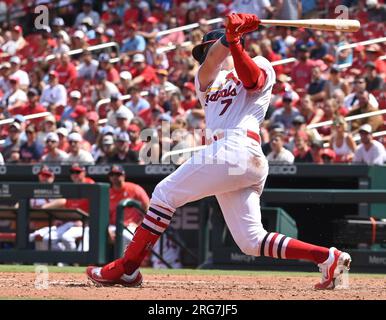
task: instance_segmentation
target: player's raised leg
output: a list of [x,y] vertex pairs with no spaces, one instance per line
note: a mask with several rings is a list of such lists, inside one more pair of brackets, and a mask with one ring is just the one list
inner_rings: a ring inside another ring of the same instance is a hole
[[346,269],[349,269],[351,259],[349,255],[334,248],[327,248],[303,242],[275,232],[268,233],[264,228],[261,222],[261,213],[259,204],[260,198],[259,193],[252,187],[245,189],[226,193],[216,196],[223,212],[224,218],[236,243],[245,254],[255,256],[263,256],[281,259],[297,259],[311,261],[318,265],[322,274],[322,280],[314,287],[317,289],[333,289],[342,272]]

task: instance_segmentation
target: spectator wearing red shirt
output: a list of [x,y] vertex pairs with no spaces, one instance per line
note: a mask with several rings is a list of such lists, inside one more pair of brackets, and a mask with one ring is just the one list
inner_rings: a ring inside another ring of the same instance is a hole
[[169,112],[170,116],[172,117],[173,121],[182,116],[185,114],[185,110],[182,108],[180,95],[177,93],[173,93],[170,99],[171,105],[171,109]]
[[[115,239],[116,211],[119,204],[122,200],[129,198],[140,202],[143,211],[146,211],[149,205],[149,197],[143,188],[135,183],[125,182],[125,171],[121,166],[113,165],[108,175],[111,186],[110,191],[110,202],[109,217],[110,215],[109,224],[109,232],[112,239]],[[143,215],[135,208],[125,208],[124,215],[124,225],[128,227],[133,232],[142,223]],[[124,239],[126,243],[130,242],[133,236],[128,232],[124,230]]]
[[182,108],[186,111],[194,108],[197,106],[198,100],[195,95],[195,87],[193,83],[191,82],[185,82],[183,86],[182,95],[183,93],[184,99],[181,103]]
[[113,83],[117,84],[120,82],[120,78],[119,74],[117,70],[110,62],[110,57],[108,53],[101,53],[98,58],[99,62],[99,68],[105,71],[107,75],[107,80]]
[[145,55],[138,53],[133,56],[133,67],[130,71],[133,77],[130,83],[131,86],[139,85],[142,89],[149,88],[153,84],[158,84],[158,78],[155,69],[149,65],[146,64],[145,59]]
[[136,124],[131,124],[128,128],[127,133],[128,131],[130,141],[129,150],[136,153],[137,155],[138,160],[139,158],[139,153],[142,148],[144,144],[144,140],[143,142],[140,137],[141,128]]
[[312,101],[311,96],[307,95],[301,99],[301,104],[299,110],[301,114],[305,119],[307,124],[311,124],[320,122],[324,115],[324,111],[316,106],[314,102]]
[[309,48],[305,45],[300,45],[298,49],[298,61],[293,68],[291,73],[291,77],[294,84],[294,87],[297,91],[304,92],[307,85],[311,82],[312,74],[312,70],[314,66],[314,62],[309,59]]
[[377,71],[377,73],[383,77],[384,79],[386,76],[386,62],[383,60],[379,59],[381,55],[383,55],[380,45],[376,44],[371,44],[373,45],[368,46],[365,51],[367,60],[373,62]]
[[67,88],[71,86],[72,82],[76,79],[77,75],[77,71],[75,66],[71,61],[70,57],[66,54],[62,54],[60,58],[60,63],[56,69],[57,72],[59,77],[59,83],[65,85]]
[[[282,57],[278,54],[277,54],[273,51],[271,42],[269,39],[265,39],[261,42],[260,46],[262,53],[262,54],[265,58],[271,62],[282,60]],[[277,76],[278,76],[284,72],[283,70],[283,66],[282,65],[278,65],[273,67],[275,71]]]
[[295,157],[294,163],[305,162],[313,162],[313,158],[311,153],[310,148],[307,143],[308,143],[308,136],[306,132],[302,131],[298,131],[295,136],[295,149],[293,153]]
[[[27,94],[28,102],[20,107],[13,109],[11,113],[14,114],[28,115],[45,112],[47,111],[45,107],[39,103],[39,94],[37,90],[33,88],[30,88]],[[44,119],[42,118],[38,118],[30,120],[30,123],[32,123],[39,128],[40,122],[41,124]]]

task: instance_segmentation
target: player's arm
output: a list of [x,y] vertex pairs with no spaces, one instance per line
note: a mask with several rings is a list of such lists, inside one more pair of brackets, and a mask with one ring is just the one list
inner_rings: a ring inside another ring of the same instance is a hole
[[246,33],[256,30],[258,28],[260,21],[256,15],[246,14],[229,14],[226,19],[226,40],[228,41],[231,54],[233,58],[236,71],[239,78],[247,90],[255,91],[260,90],[265,86],[267,75],[265,71],[257,66],[253,60],[244,49],[241,43],[241,36]]
[[198,72],[198,78],[200,86],[200,91],[204,92],[208,87],[214,80],[221,69],[221,66],[225,59],[229,54],[229,49],[221,41],[221,39],[219,39],[210,47],[206,57]]

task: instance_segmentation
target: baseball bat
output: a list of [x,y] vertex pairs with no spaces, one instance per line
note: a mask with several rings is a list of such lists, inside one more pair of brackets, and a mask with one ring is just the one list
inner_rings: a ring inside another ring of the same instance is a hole
[[361,26],[359,20],[341,19],[304,19],[300,20],[261,20],[261,25],[270,26],[280,26],[293,27],[313,29],[317,30],[330,31],[355,32],[359,30]]

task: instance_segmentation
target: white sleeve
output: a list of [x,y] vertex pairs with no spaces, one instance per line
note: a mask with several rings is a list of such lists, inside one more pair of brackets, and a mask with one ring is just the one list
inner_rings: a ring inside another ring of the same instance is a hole
[[383,146],[384,145],[379,144],[379,146],[377,143],[376,147],[375,158],[374,156],[373,163],[371,164],[378,165],[382,165],[384,164],[385,156],[385,150]]
[[50,87],[46,87],[45,89],[44,87],[42,94],[40,98],[40,103],[44,105],[45,106],[49,105],[48,96],[48,94],[51,88]]
[[276,82],[276,74],[271,64],[267,59],[262,56],[258,56],[254,58],[253,59],[253,60],[260,69],[264,70],[267,76],[266,83],[264,90],[270,87],[274,87],[273,86]]
[[353,161],[354,163],[356,162],[358,163],[363,162],[363,156],[362,149],[360,146],[356,151],[354,155]]
[[195,83],[196,95],[200,102],[203,108],[204,108],[205,104],[206,92],[202,92],[200,89],[200,85],[198,77],[198,72],[197,70],[195,77]]
[[4,165],[4,159],[1,153],[0,154],[0,165]]
[[59,85],[57,91],[57,95],[55,103],[60,105],[65,106],[67,105],[67,92],[64,86],[63,85]]

